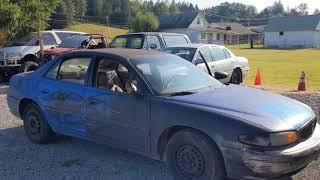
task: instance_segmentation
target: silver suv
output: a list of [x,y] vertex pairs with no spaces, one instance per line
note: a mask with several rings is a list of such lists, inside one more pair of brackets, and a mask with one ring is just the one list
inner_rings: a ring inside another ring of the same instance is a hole
[[[0,82],[18,72],[19,67],[25,62],[36,62],[38,58],[38,54],[40,50],[38,38],[36,33],[31,33],[27,35],[13,40],[9,42],[2,48],[0,48]],[[55,47],[60,44],[62,40],[73,35],[80,34],[86,34],[82,32],[68,31],[52,30],[50,31],[44,31],[43,33],[44,49],[49,49]]]

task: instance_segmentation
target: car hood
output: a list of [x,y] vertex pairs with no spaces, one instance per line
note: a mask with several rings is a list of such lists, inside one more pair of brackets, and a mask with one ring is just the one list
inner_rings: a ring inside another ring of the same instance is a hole
[[44,53],[47,55],[60,55],[66,52],[74,50],[74,48],[55,48],[46,50],[45,51]]
[[266,128],[270,131],[282,131],[298,129],[306,123],[313,119],[315,115],[311,108],[304,104],[292,99],[283,96],[260,90],[242,86],[232,85],[206,92],[202,92],[190,95],[169,97],[169,99],[183,103],[194,105],[200,108],[232,116],[256,125]]
[[33,48],[35,46],[11,46],[13,47],[8,47],[0,48],[0,52],[9,53],[18,53],[23,54],[23,52],[28,51],[28,50]]

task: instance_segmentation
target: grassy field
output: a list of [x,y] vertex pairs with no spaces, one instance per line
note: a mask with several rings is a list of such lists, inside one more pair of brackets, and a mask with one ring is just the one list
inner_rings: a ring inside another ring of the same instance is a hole
[[238,56],[248,57],[251,70],[250,74],[245,78],[245,83],[252,85],[254,82],[256,72],[258,67],[260,68],[262,77],[262,83],[265,85],[271,85],[287,87],[294,89],[296,89],[298,84],[299,78],[302,70],[304,70],[306,74],[306,78],[307,88],[313,90],[320,90],[320,49],[292,49],[288,50],[274,49],[265,49],[261,48],[251,49],[247,46],[229,46],[230,49]]
[[70,26],[64,29],[76,31],[79,31],[89,33],[100,33],[108,37],[112,38],[116,36],[117,35],[121,34],[125,34],[129,31],[128,30],[116,28],[101,25],[91,24],[78,24],[80,25],[76,25]]

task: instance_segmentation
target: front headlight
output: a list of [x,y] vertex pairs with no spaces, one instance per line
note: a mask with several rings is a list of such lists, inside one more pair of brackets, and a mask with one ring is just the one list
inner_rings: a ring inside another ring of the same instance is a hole
[[270,133],[258,135],[243,135],[239,136],[239,141],[240,141],[245,144],[257,146],[270,147],[276,147],[283,146],[296,143],[298,140],[298,135],[296,131],[287,131],[289,132]]

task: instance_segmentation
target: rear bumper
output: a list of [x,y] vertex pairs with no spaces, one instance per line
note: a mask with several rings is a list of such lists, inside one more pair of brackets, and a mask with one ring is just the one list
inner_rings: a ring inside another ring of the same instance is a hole
[[254,179],[271,179],[283,177],[290,176],[298,172],[306,166],[311,162],[318,159],[319,155],[320,147],[320,127],[318,123],[317,126],[312,136],[306,141],[305,141],[287,149],[282,150],[262,151],[257,152],[252,150],[244,149],[237,149],[226,147],[222,147],[221,149],[225,162],[227,173],[231,178]]

